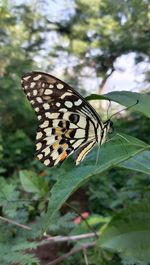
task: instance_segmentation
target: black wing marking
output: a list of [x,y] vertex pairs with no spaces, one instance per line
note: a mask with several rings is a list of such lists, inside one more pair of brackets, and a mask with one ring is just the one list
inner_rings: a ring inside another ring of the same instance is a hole
[[71,87],[62,81],[51,75],[40,72],[32,72],[23,76],[22,80],[22,84],[25,93],[37,114],[39,125],[36,138],[36,155],[41,162],[48,166],[56,165],[58,162],[63,161],[72,153],[79,148],[81,148],[81,155],[79,154],[75,164],[78,164],[92,148],[95,144],[97,140],[97,131],[98,125],[102,129],[103,125],[98,115],[89,103],[85,101],[83,97]]

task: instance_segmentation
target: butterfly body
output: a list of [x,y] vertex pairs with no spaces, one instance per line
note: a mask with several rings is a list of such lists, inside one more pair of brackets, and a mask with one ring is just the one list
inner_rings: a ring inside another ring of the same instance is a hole
[[47,166],[53,166],[63,161],[71,154],[78,149],[79,153],[76,160],[76,164],[78,165],[95,145],[96,143],[101,145],[106,141],[106,137],[108,132],[112,126],[112,122],[109,120],[104,123],[101,120],[99,116],[89,103],[76,91],[64,82],[49,74],[41,72],[32,72],[24,75],[22,79],[22,84],[25,94],[32,105],[37,115],[39,122],[39,126],[37,130],[36,143],[36,157]]

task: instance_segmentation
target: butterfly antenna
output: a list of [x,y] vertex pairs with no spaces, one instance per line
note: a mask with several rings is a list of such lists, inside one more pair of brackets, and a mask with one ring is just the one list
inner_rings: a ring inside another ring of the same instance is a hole
[[127,110],[131,108],[139,103],[139,100],[137,100],[137,102],[119,111],[118,111],[112,115],[111,115],[109,119],[110,119],[117,114],[123,112],[121,111]]
[[107,110],[107,121],[109,118],[109,110],[111,105],[111,101],[109,99],[109,104]]

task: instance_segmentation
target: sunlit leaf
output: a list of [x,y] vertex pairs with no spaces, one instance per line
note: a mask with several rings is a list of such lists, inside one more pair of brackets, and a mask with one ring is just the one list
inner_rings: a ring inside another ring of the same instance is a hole
[[[103,100],[101,99],[110,100],[116,102],[127,107],[131,106],[131,105],[136,104],[135,106],[131,107],[130,110],[131,111],[136,111],[140,112],[145,115],[145,116],[150,117],[150,103],[149,105],[150,99],[150,95],[148,94],[143,94],[134,92],[126,91],[116,91],[103,95],[101,95],[93,94],[85,98],[88,100],[99,100],[97,99]],[[139,101],[138,104],[137,103],[136,105],[137,99]]]

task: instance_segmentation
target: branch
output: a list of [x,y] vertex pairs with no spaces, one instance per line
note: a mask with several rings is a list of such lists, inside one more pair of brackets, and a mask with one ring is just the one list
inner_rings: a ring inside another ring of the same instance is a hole
[[[39,246],[45,245],[48,244],[55,242],[55,243],[59,242],[74,241],[82,240],[83,239],[95,237],[95,233],[86,233],[88,234],[83,234],[72,236],[57,236],[53,237],[49,236],[45,239],[47,240],[41,240],[43,241],[39,242]],[[28,230],[32,230],[32,228],[28,226],[21,224],[13,220],[0,216],[0,220],[1,220],[8,223],[12,224],[24,229]]]
[[92,242],[92,243],[83,244],[79,247],[78,248],[74,248],[69,252],[54,260],[49,263],[45,264],[46,265],[55,265],[61,262],[62,261],[63,261],[69,257],[75,254],[76,253],[83,251],[86,249],[93,247],[96,245],[96,242]]
[[[47,240],[41,240],[43,241],[39,242],[39,246],[45,245],[48,244],[55,242],[55,243],[59,242],[74,241],[82,240],[83,239],[95,237],[95,233],[86,233],[88,234],[83,234],[72,236],[57,236],[53,237],[49,236],[45,239]],[[28,230],[32,230],[32,228],[28,226],[21,224],[13,220],[0,216],[0,220],[1,220],[8,223],[12,224],[24,229]]]
[[95,233],[87,233],[89,234],[84,234],[72,236],[62,236],[48,237],[47,239],[40,242],[39,245],[40,246],[48,244],[55,242],[55,243],[58,242],[74,241],[82,240],[83,239],[95,237]]
[[106,83],[106,82],[108,79],[112,74],[115,70],[112,66],[112,69],[111,69],[109,74],[106,74],[101,83],[99,86],[98,90],[99,94],[101,94],[104,87]]
[[0,216],[0,220],[1,220],[8,223],[15,225],[19,227],[27,230],[31,230],[31,227],[15,222],[17,221],[11,220],[10,219]]

